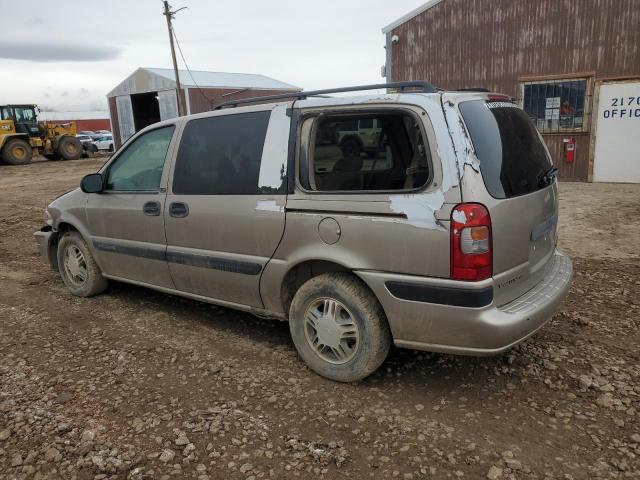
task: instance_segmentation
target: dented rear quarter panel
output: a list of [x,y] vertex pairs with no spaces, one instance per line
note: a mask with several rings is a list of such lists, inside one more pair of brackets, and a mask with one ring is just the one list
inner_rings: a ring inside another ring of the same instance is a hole
[[[464,155],[469,159],[461,165],[464,170],[461,183],[461,194],[464,202],[476,202],[485,206],[490,214],[493,232],[492,239],[494,294],[495,304],[501,305],[511,301],[528,291],[541,280],[547,264],[554,254],[555,246],[552,231],[533,247],[531,240],[532,230],[545,221],[557,217],[559,208],[557,182],[535,192],[509,198],[494,198],[487,190],[468,130],[459,111],[459,104],[464,101],[483,100],[488,98],[489,94],[450,93],[443,95],[443,102],[451,124],[456,123],[456,135],[464,149]],[[545,145],[547,156],[551,158]],[[540,137],[543,147],[545,142]]]

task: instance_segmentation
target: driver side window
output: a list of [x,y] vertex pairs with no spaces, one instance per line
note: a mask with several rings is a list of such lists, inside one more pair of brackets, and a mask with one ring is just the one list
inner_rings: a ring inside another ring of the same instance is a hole
[[109,168],[106,185],[106,190],[113,191],[159,191],[160,183],[163,169],[168,149],[175,127],[171,125],[153,130],[139,137],[130,145],[122,153]]

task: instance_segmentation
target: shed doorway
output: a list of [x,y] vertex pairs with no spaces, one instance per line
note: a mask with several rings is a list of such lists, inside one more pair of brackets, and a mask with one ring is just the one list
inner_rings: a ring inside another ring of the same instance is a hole
[[132,94],[131,99],[134,121],[136,132],[152,124],[160,121],[160,111],[157,97],[159,93],[155,92],[150,92],[148,93]]

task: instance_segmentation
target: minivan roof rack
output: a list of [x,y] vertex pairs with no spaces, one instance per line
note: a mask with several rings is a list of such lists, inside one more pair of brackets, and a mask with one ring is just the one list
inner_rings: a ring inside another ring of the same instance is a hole
[[314,96],[322,96],[337,93],[363,91],[381,89],[395,89],[403,93],[407,89],[412,89],[421,93],[435,93],[439,90],[430,83],[425,81],[400,81],[381,84],[373,84],[320,90],[295,92],[283,94],[255,97],[228,101],[217,105],[213,110],[218,110],[227,107],[233,107],[255,103],[263,103],[271,101],[289,99],[304,99]]

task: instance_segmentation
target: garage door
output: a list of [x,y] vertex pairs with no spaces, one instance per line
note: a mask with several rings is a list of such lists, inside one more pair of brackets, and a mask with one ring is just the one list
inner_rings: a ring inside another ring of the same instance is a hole
[[635,82],[603,83],[600,87],[598,113],[596,128],[594,166],[593,177],[594,181],[607,182],[623,182],[640,183],[640,80]]

